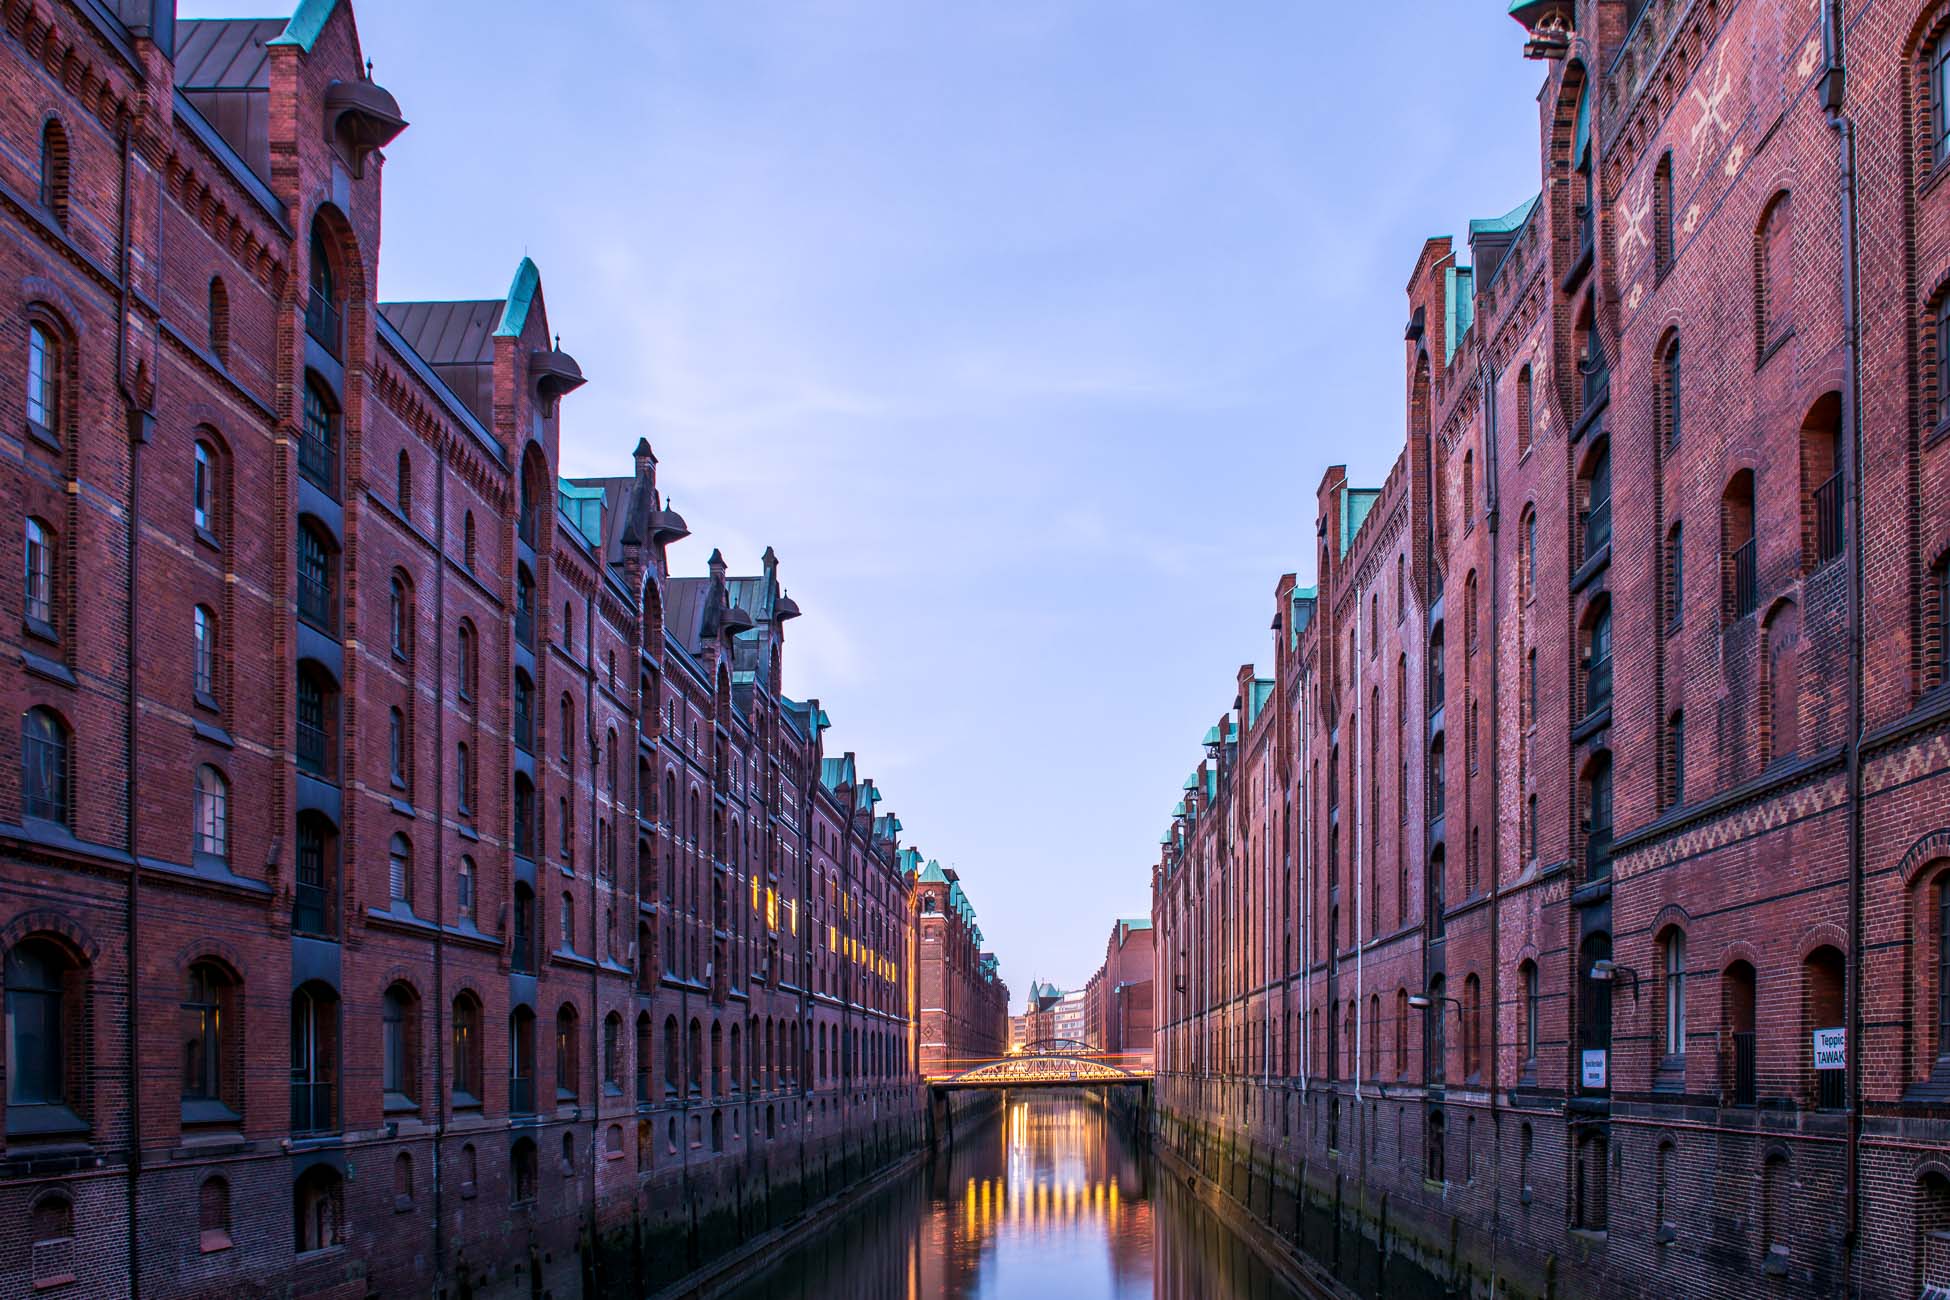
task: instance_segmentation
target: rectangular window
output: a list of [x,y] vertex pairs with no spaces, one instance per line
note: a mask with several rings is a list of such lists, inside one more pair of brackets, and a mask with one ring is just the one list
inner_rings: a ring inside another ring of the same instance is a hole
[[1946,77],[1950,64],[1950,38],[1938,43],[1931,53],[1930,99],[1931,107],[1932,156],[1934,164],[1941,165],[1950,155],[1950,94],[1946,94]]

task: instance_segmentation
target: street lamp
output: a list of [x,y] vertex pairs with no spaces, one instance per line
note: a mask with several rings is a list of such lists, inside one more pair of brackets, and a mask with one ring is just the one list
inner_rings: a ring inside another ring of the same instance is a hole
[[1459,1022],[1464,1018],[1464,1005],[1459,999],[1446,995],[1438,995],[1434,998],[1422,992],[1408,996],[1408,1004],[1412,1009],[1426,1010],[1432,1007],[1437,1000],[1456,1006]]

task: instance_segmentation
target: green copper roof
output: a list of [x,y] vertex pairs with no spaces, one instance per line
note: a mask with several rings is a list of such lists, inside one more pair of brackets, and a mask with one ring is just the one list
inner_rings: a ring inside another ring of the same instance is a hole
[[1289,624],[1289,649],[1297,649],[1300,636],[1310,624],[1317,599],[1317,592],[1315,587],[1296,588],[1292,591]]
[[1267,702],[1271,699],[1275,688],[1275,680],[1255,677],[1250,683],[1247,698],[1248,707],[1247,726],[1252,726]]
[[1339,556],[1346,557],[1354,537],[1381,495],[1380,489],[1359,489],[1343,487],[1339,547]]
[[899,849],[897,859],[901,873],[907,876],[915,876],[920,869],[921,861],[921,855],[918,849],[909,846]]
[[1186,791],[1195,791],[1198,787],[1198,775],[1195,769],[1186,779],[1181,788]]
[[336,8],[336,0],[300,0],[299,4],[280,35],[265,43],[269,46],[289,45],[297,47],[307,54],[311,51],[326,22]]
[[501,321],[495,332],[495,337],[517,337],[523,332],[529,311],[539,287],[539,271],[532,259],[524,256],[518,267],[508,295]]
[[1174,841],[1172,834],[1169,829],[1161,834],[1159,842],[1161,846],[1170,846]]
[[919,873],[917,877],[917,882],[938,884],[947,883],[945,875],[937,860],[929,860],[926,865]]
[[1181,801],[1174,805],[1173,812],[1173,817],[1184,818],[1187,814],[1186,803]]
[[1215,723],[1206,733],[1201,743],[1208,746],[1220,744],[1222,737],[1218,727]]
[[605,490],[602,486],[580,487],[565,479],[558,479],[558,506],[561,513],[577,530],[592,547],[601,545],[602,521]]
[[1503,216],[1494,218],[1471,219],[1468,224],[1469,235],[1506,233],[1519,229],[1528,218],[1540,196],[1533,196],[1519,204]]
[[853,784],[856,779],[853,761],[850,756],[824,758],[821,762],[820,781],[828,790],[836,790],[845,785]]
[[1207,769],[1206,774],[1207,796],[1208,800],[1216,800],[1218,792],[1218,777],[1216,767]]
[[1452,263],[1445,270],[1445,311],[1446,315],[1444,345],[1445,363],[1452,360],[1461,339],[1473,322],[1474,291],[1473,286],[1473,268],[1459,267]]

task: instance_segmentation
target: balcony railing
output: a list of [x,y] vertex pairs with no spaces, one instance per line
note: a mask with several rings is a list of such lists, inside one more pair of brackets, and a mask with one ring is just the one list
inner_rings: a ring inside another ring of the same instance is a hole
[[524,1114],[532,1114],[535,1110],[535,1085],[533,1077],[519,1077],[511,1076],[509,1082],[509,1105],[511,1113]]
[[331,438],[308,432],[300,434],[298,441],[298,459],[301,474],[336,500],[339,492],[339,472],[337,447]]
[[1733,618],[1743,618],[1755,611],[1757,599],[1756,560],[1756,540],[1750,537],[1746,542],[1735,549],[1732,558],[1732,578]]
[[1590,410],[1608,395],[1609,381],[1609,368],[1600,339],[1594,327],[1587,335],[1587,355],[1580,364],[1581,380],[1581,412]]
[[1592,504],[1584,513],[1581,520],[1583,540],[1582,561],[1588,561],[1609,543],[1611,535],[1611,503],[1608,497]]
[[295,884],[292,925],[294,930],[309,934],[329,934],[328,926],[327,893],[323,885],[301,882]]
[[513,738],[515,746],[524,751],[532,751],[533,743],[533,717],[526,693],[517,695],[514,713]]
[[333,1102],[333,1088],[331,1083],[294,1080],[291,1084],[291,1129],[294,1134],[328,1132],[336,1126]]
[[1598,880],[1608,878],[1610,873],[1613,836],[1611,827],[1587,829],[1585,847],[1587,880]]
[[1731,1105],[1744,1107],[1755,1106],[1757,1097],[1756,1068],[1756,1036],[1754,1030],[1732,1032],[1732,1076]]
[[1847,1081],[1846,1070],[1820,1070],[1816,1072],[1816,1105],[1818,1110],[1833,1111],[1847,1109]]
[[1817,488],[1814,494],[1816,565],[1822,565],[1840,556],[1843,546],[1843,506],[1842,475],[1838,471]]
[[515,616],[515,631],[518,644],[532,651],[535,647],[535,619],[532,609],[518,607]]
[[329,582],[320,576],[306,573],[301,566],[298,577],[297,600],[299,617],[326,632],[336,632],[336,624]]
[[327,775],[328,739],[325,728],[321,724],[300,718],[296,724],[296,753],[298,765],[301,771],[323,777]]
[[1586,667],[1586,686],[1585,709],[1587,716],[1598,711],[1610,703],[1612,694],[1612,659],[1608,656],[1603,659],[1588,661]]
[[340,313],[336,305],[315,288],[309,292],[305,313],[305,326],[307,334],[322,345],[330,355],[336,358],[342,357],[342,333]]

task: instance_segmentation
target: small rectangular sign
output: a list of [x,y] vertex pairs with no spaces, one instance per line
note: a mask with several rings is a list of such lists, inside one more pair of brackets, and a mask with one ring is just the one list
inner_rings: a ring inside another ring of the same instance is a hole
[[1582,1051],[1582,1063],[1581,1082],[1583,1087],[1589,1089],[1601,1089],[1607,1087],[1607,1052],[1603,1049],[1587,1049]]
[[1814,1066],[1815,1070],[1841,1070],[1846,1068],[1846,1027],[1815,1029],[1812,1035]]

